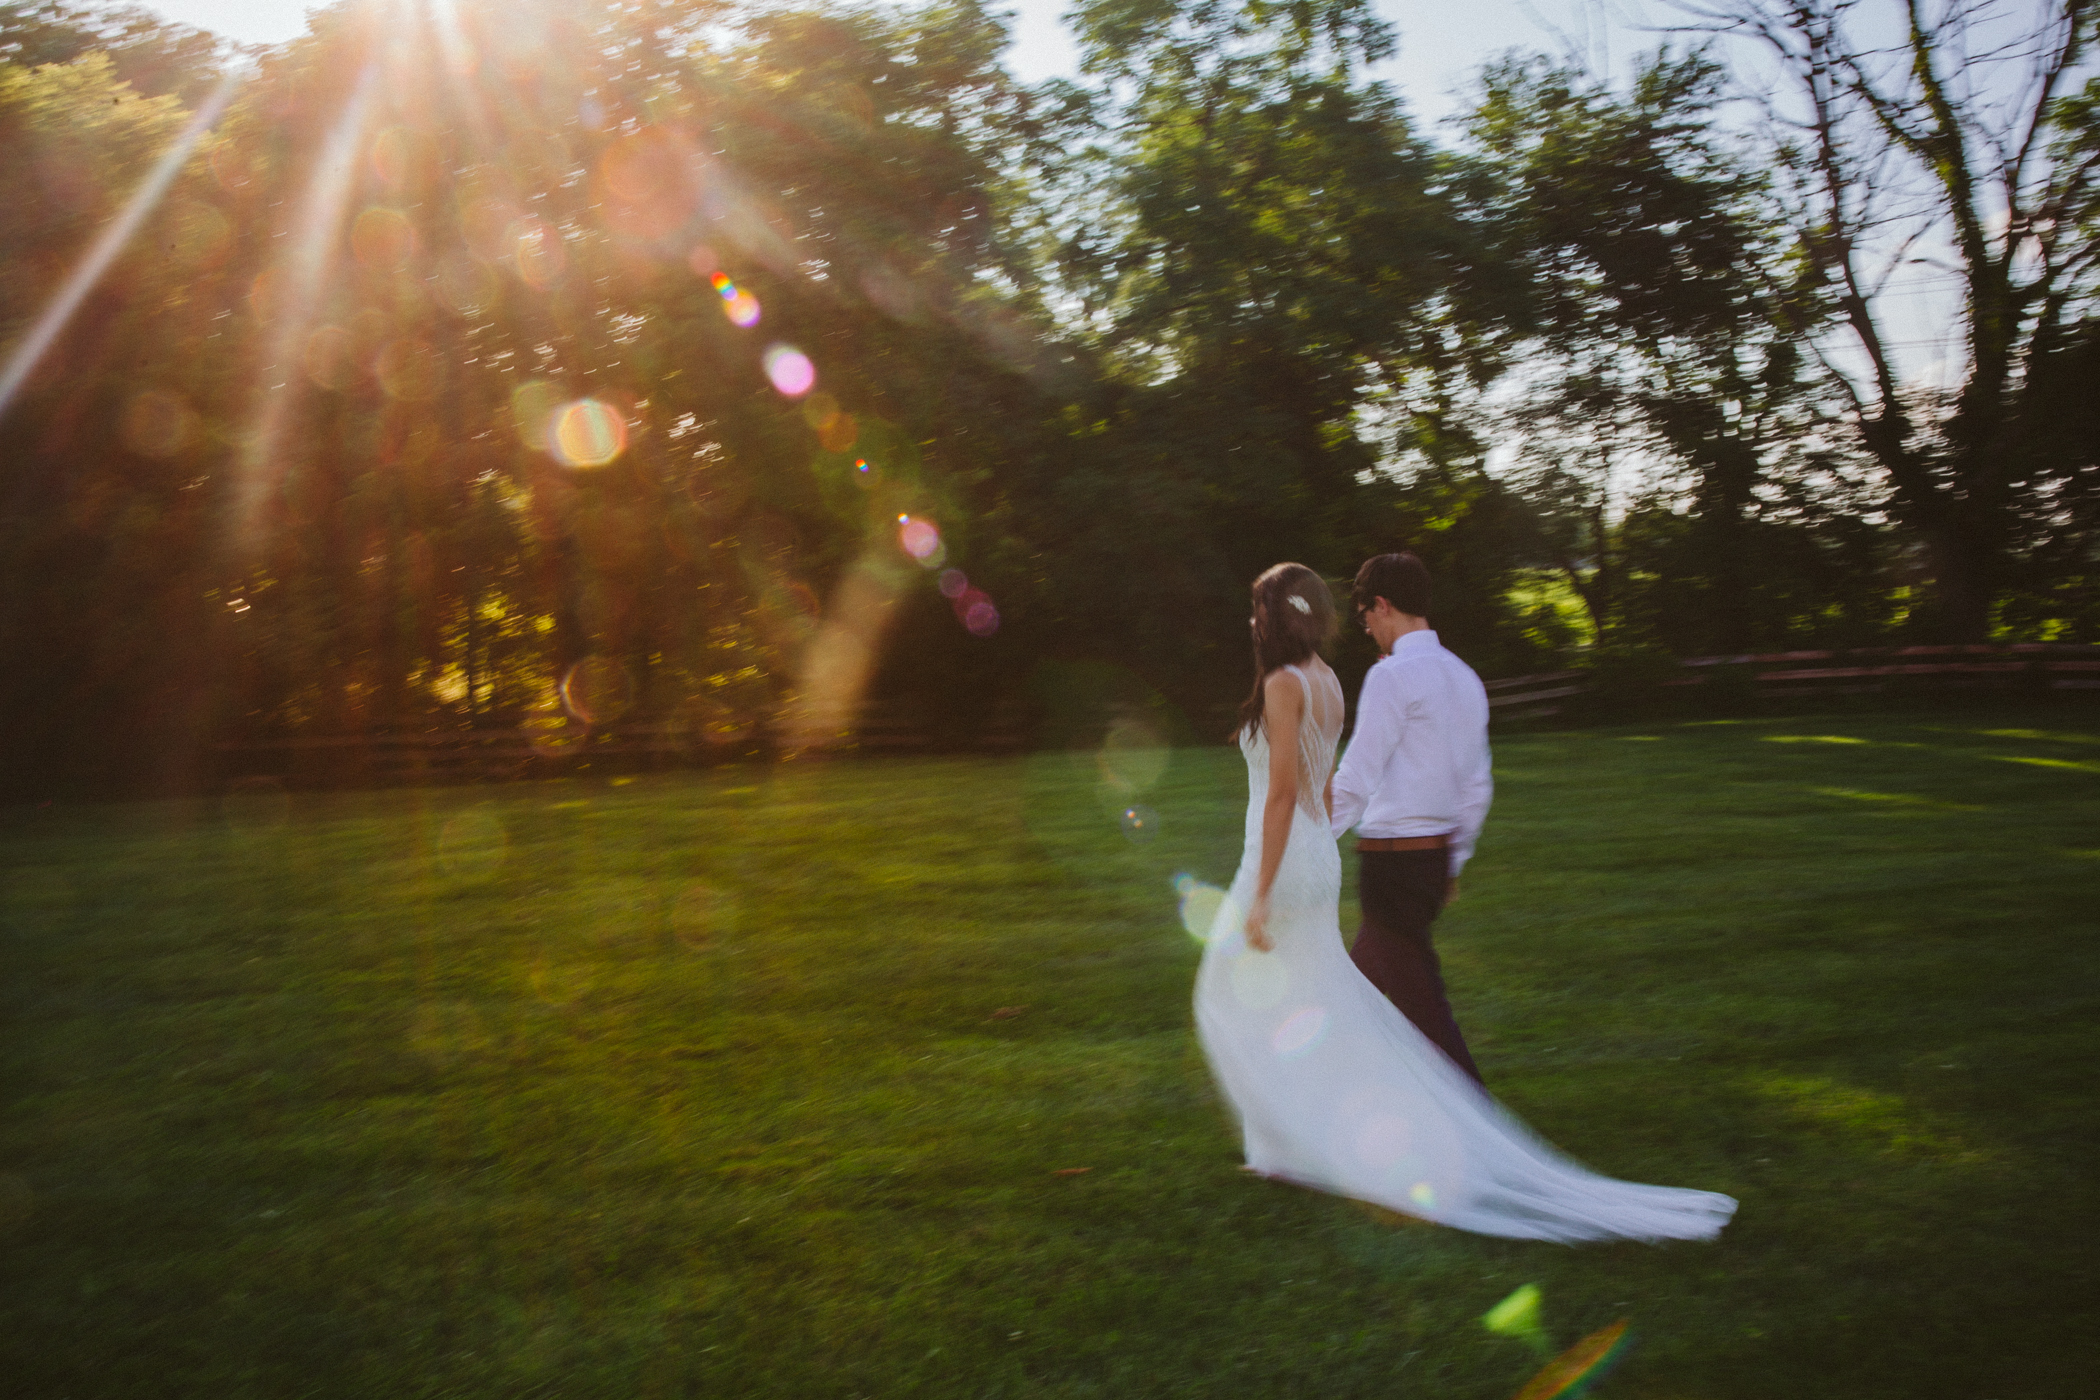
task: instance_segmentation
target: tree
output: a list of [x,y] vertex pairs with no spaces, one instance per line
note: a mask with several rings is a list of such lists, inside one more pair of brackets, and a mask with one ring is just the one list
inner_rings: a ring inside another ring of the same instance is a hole
[[[1732,151],[1715,115],[1725,93],[1720,71],[1702,56],[1659,53],[1642,63],[1623,94],[1579,71],[1534,59],[1491,66],[1469,131],[1496,174],[1493,227],[1525,274],[1524,361],[1503,417],[1523,445],[1513,479],[1536,511],[1539,547],[1582,597],[1600,639],[1642,640],[1699,653],[1751,650],[1865,626],[1849,569],[1878,584],[1870,532],[1847,528],[1856,518],[1853,478],[1820,387],[1800,370],[1804,349],[1783,293],[1789,245],[1771,217],[1767,183]],[[1622,531],[1619,516],[1638,505],[1640,528]]]
[[[1752,158],[1772,171],[1779,208],[1793,242],[1794,276],[1773,291],[1845,408],[1853,438],[1884,478],[1883,508],[1925,543],[1932,579],[1930,627],[1947,640],[1982,641],[2025,559],[2048,550],[2048,522],[2072,523],[2063,506],[2090,483],[2094,446],[2060,431],[2087,413],[2100,255],[2089,221],[2100,163],[2078,134],[2089,112],[2065,92],[2090,51],[2096,14],[2089,0],[2049,0],[2023,15],[2005,15],[1976,0],[1869,4],[1864,0],[1684,0],[1693,28],[1755,45],[1740,90],[1763,96]],[[1903,275],[1919,264],[1944,270],[1960,295],[1960,358],[1944,391],[1918,378],[1890,326],[1893,298],[1917,290]]]
[[1471,310],[1504,290],[1456,194],[1470,173],[1418,137],[1393,95],[1362,72],[1391,49],[1391,30],[1358,0],[1296,6],[1096,0],[1077,11],[1086,86],[1051,85],[1037,111],[1046,131],[1031,161],[1044,294],[1097,367],[1099,387],[1072,403],[1054,476],[1032,484],[1046,532],[1064,541],[1063,601],[1070,635],[1131,639],[1132,650],[1191,694],[1225,694],[1246,662],[1239,598],[1260,569],[1287,557],[1342,575],[1368,554],[1405,545],[1419,518],[1399,510],[1389,429],[1435,407],[1452,382],[1490,377],[1498,366],[1490,319]]
[[55,0],[15,0],[0,4],[0,60],[24,68],[70,63],[95,52],[107,56],[115,79],[145,97],[175,96],[187,106],[196,106],[221,76],[228,51],[216,36],[192,26],[166,21],[145,9],[128,5],[82,6]]

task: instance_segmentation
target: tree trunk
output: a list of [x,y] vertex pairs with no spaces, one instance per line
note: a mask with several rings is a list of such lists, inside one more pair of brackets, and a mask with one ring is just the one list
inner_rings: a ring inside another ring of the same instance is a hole
[[1928,635],[1933,641],[1950,644],[1980,643],[1989,640],[1992,614],[1996,598],[1997,552],[1968,528],[1958,514],[1926,535],[1935,579],[1928,614]]

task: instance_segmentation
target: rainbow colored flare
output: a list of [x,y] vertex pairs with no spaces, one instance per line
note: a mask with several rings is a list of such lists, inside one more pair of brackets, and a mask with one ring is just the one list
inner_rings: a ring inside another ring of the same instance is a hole
[[1622,1319],[1579,1341],[1544,1368],[1515,1396],[1513,1400],[1558,1400],[1583,1394],[1621,1358],[1630,1343],[1629,1320]]

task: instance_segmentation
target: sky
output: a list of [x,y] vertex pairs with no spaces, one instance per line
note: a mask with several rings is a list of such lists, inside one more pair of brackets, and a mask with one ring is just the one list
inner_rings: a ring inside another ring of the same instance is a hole
[[[1377,9],[1399,29],[1399,55],[1379,68],[1377,76],[1394,85],[1420,120],[1435,122],[1456,110],[1456,95],[1483,61],[1510,49],[1561,51],[1563,34],[1589,43],[1593,57],[1606,72],[1622,72],[1628,57],[1654,40],[1640,30],[1644,21],[1659,20],[1668,12],[1647,0],[1431,0],[1378,0]],[[275,44],[304,33],[306,6],[299,0],[152,0],[147,7],[165,16],[244,42]],[[1008,62],[1017,77],[1030,82],[1076,72],[1077,51],[1060,18],[1073,0],[1009,0],[1015,41]]]

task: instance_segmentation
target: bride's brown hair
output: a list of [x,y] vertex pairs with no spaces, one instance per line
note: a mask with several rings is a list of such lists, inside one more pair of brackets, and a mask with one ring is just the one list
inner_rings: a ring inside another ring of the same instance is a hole
[[1302,564],[1284,562],[1265,570],[1252,584],[1255,679],[1253,690],[1241,706],[1236,734],[1261,727],[1265,705],[1265,682],[1271,671],[1308,660],[1332,640],[1338,619],[1331,591],[1322,577]]

